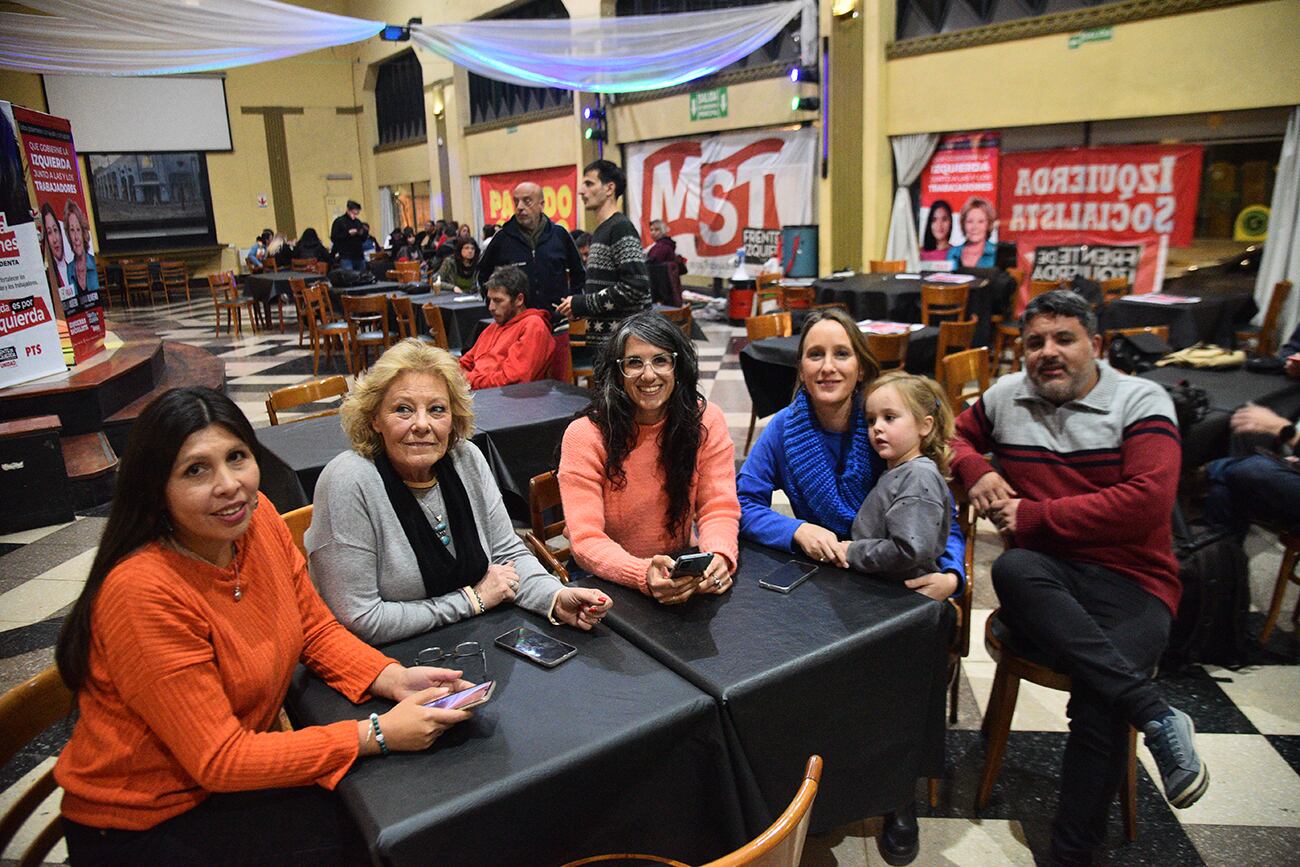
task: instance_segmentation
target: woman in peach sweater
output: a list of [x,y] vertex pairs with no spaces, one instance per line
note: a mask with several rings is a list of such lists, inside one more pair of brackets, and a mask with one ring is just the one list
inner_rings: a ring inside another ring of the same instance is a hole
[[[699,397],[696,351],[679,327],[654,311],[632,316],[619,325],[596,360],[593,402],[584,415],[569,426],[563,440],[558,478],[573,555],[578,565],[599,577],[633,587],[665,604],[682,603],[696,593],[719,594],[730,589],[738,555],[739,505],[736,492],[733,444],[722,412]],[[701,576],[673,578],[674,554],[693,545],[715,555]]]
[[[469,717],[465,712],[427,708],[423,704],[467,684],[456,671],[424,667],[407,668],[357,639],[333,618],[307,577],[305,562],[273,505],[260,495],[255,432],[231,399],[207,388],[172,389],[149,404],[134,426],[120,470],[116,497],[85,588],[65,623],[55,652],[60,673],[77,698],[79,719],[56,765],[55,777],[65,791],[61,810],[72,864],[341,863],[354,835],[338,802],[330,792],[360,756],[426,748],[446,728]],[[294,668],[300,660],[355,703],[376,696],[398,703],[385,714],[292,731],[274,731]]]

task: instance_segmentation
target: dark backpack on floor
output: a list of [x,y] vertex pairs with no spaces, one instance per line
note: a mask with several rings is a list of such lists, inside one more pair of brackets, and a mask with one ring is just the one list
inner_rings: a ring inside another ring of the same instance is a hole
[[1119,334],[1111,343],[1108,352],[1108,360],[1111,366],[1126,373],[1135,374],[1154,369],[1158,361],[1173,350],[1165,340],[1152,333]]
[[1166,671],[1178,670],[1190,664],[1205,663],[1235,668],[1245,663],[1248,642],[1247,617],[1250,601],[1247,557],[1239,539],[1230,532],[1216,528],[1188,527],[1177,509],[1174,520],[1174,540],[1183,591],[1161,666]]

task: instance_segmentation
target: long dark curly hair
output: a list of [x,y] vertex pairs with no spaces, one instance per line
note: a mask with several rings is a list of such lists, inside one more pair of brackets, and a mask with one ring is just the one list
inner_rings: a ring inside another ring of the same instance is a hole
[[592,403],[584,413],[600,429],[606,448],[605,474],[612,487],[621,490],[628,484],[623,462],[636,444],[638,429],[635,419],[636,407],[628,393],[620,364],[629,338],[635,337],[666,352],[676,353],[675,384],[668,400],[666,420],[658,438],[659,464],[662,468],[668,500],[666,531],[674,538],[686,535],[690,509],[690,492],[703,432],[702,420],[704,401],[698,390],[698,364],[695,348],[679,327],[657,312],[649,311],[631,316],[622,322],[596,358],[594,366],[595,383]]

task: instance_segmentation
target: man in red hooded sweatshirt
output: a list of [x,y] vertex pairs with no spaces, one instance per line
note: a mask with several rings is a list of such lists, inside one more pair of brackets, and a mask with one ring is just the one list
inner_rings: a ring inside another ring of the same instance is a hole
[[483,331],[470,350],[459,359],[472,389],[486,388],[545,379],[550,373],[555,347],[550,325],[550,315],[546,310],[526,307],[528,280],[521,268],[512,265],[497,268],[486,282],[485,291],[489,310],[495,321]]

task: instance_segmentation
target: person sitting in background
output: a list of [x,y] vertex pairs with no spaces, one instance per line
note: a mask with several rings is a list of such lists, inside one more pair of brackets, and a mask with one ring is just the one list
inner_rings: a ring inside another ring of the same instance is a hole
[[390,250],[395,258],[400,250],[405,246],[405,235],[403,230],[399,227],[395,227],[390,233],[386,242],[385,248]]
[[457,241],[454,254],[444,259],[437,273],[437,279],[443,283],[452,286],[455,292],[474,292],[478,290],[477,276],[481,255],[477,242],[470,238]]
[[527,277],[518,266],[504,266],[495,270],[484,288],[488,307],[494,321],[479,336],[469,351],[461,356],[460,364],[472,388],[477,389],[545,379],[550,373],[555,347],[548,311],[526,307],[527,291]]
[[587,264],[590,249],[592,241],[592,235],[584,230],[576,229],[571,232],[572,236],[584,266]]
[[250,272],[256,273],[261,271],[267,254],[267,245],[275,234],[268,228],[256,237],[245,258],[246,264]]
[[317,232],[314,228],[308,227],[302,234],[293,251],[292,258],[303,259],[313,259],[319,262],[329,263],[329,253],[321,241]]
[[426,220],[423,229],[415,236],[415,245],[419,249],[421,258],[427,262],[435,254],[437,245],[437,224],[432,220]]
[[495,224],[484,224],[482,234],[483,241],[482,245],[484,249],[489,245],[499,229]]
[[267,258],[275,262],[278,267],[284,269],[290,267],[293,256],[293,243],[281,233],[276,233],[267,244],[266,253]]
[[970,197],[962,208],[960,213],[962,230],[966,241],[961,245],[953,246],[948,249],[948,260],[953,263],[953,268],[994,268],[996,260],[997,245],[989,239],[996,221],[996,213],[991,202],[979,197]]
[[365,374],[343,402],[340,419],[353,447],[330,461],[316,482],[313,521],[305,537],[312,573],[324,599],[345,626],[370,643],[385,643],[416,635],[509,602],[580,629],[590,629],[610,607],[609,598],[598,591],[567,586],[545,571],[514,531],[495,479],[481,451],[468,440],[475,428],[469,388],[456,360],[446,351],[408,338],[389,348]]
[[647,263],[655,263],[667,267],[671,297],[660,300],[675,306],[681,305],[682,293],[681,275],[686,273],[686,260],[677,253],[676,243],[669,233],[669,228],[666,222],[660,219],[651,221],[649,229],[653,242],[646,252]]
[[[61,677],[76,696],[79,716],[54,769],[62,789],[62,827],[72,864],[201,864],[290,863],[354,863],[361,848],[340,801],[329,793],[362,756],[425,749],[445,730],[471,714],[426,707],[425,703],[468,685],[455,670],[404,666],[355,638],[335,620],[316,592],[288,527],[259,489],[258,444],[251,424],[229,397],[204,387],[168,390],[149,404],[132,427],[108,520],[85,586],[61,630],[55,654]],[[301,661],[355,704],[375,698],[397,702],[384,714],[279,732],[278,719],[294,670]]]
[[374,238],[370,233],[370,227],[368,223],[363,222],[361,225],[365,233],[365,237],[362,241],[361,246],[363,257],[378,250],[378,244]]
[[[579,566],[600,578],[629,586],[665,604],[682,603],[695,593],[720,594],[730,589],[737,562],[739,506],[735,488],[734,447],[722,412],[698,393],[698,366],[694,346],[676,325],[657,312],[650,311],[629,317],[619,325],[596,359],[592,403],[582,416],[570,424],[563,439],[558,477],[573,557]],[[701,576],[672,577],[675,554],[693,546],[715,555]]]

